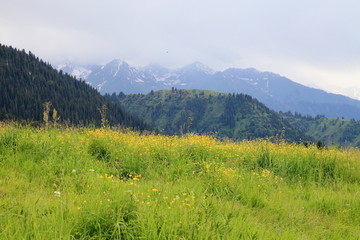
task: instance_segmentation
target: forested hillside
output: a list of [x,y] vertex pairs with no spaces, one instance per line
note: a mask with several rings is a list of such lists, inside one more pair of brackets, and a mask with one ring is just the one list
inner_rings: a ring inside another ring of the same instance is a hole
[[101,116],[99,109],[103,109],[110,124],[116,124],[143,129],[147,127],[147,125],[124,110],[118,105],[106,99],[102,96],[94,89],[83,81],[79,81],[67,74],[54,70],[51,65],[44,62],[30,52],[21,51],[8,46],[0,45],[0,120],[12,120],[43,121],[44,103],[50,102],[49,115],[53,114],[54,109],[56,109],[61,122],[72,124],[100,124]]
[[282,117],[286,120],[293,126],[297,128],[301,131],[315,139],[320,140],[326,145],[335,145],[345,147],[353,146],[356,147],[360,147],[360,121],[358,121],[353,119],[349,120],[340,118],[327,118],[323,116],[318,116],[314,117],[310,116],[304,116],[298,113],[294,114],[288,112],[286,113],[280,113]]
[[211,91],[191,90],[181,90],[173,89],[153,92],[146,94],[134,94],[126,95],[122,93],[119,94],[107,95],[108,98],[120,103],[129,111],[139,117],[146,120],[151,125],[168,134],[179,134],[190,132],[211,134],[218,137],[226,137],[237,140],[270,137],[286,138],[287,140],[296,141],[310,139],[285,121],[276,113],[270,110],[264,105],[255,99],[247,95],[241,94],[224,94]]

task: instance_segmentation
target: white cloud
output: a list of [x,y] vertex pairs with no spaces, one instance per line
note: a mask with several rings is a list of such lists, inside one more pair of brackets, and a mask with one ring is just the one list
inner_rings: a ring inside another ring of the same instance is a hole
[[37,0],[3,0],[0,12],[0,43],[30,50],[46,61],[57,61],[65,59],[81,63],[103,63],[114,58],[121,58],[133,64],[140,65],[157,62],[170,67],[176,67],[196,61],[200,61],[216,69],[222,69],[228,67],[254,67],[263,70],[273,71],[307,85],[316,84],[326,89],[330,86],[341,86],[360,85],[357,81],[360,62],[360,14],[360,2],[356,0],[318,0],[314,1],[276,0],[199,0],[195,1],[183,0],[106,0],[102,1],[88,0],[65,0],[59,1]]

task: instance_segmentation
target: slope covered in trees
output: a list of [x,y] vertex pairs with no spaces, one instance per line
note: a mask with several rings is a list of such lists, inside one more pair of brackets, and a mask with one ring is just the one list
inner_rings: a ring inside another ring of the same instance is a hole
[[30,52],[28,53],[6,46],[0,44],[0,120],[15,120],[42,121],[44,109],[42,105],[46,102],[51,102],[50,117],[55,108],[60,116],[60,121],[72,124],[100,124],[101,116],[99,108],[106,109],[106,118],[110,124],[117,124],[140,129],[148,128],[145,123],[128,113],[117,104],[108,100],[102,96],[94,89],[82,81],[79,81],[67,74],[54,70],[51,65],[44,62]]
[[122,104],[125,108],[138,117],[144,119],[150,124],[168,134],[179,134],[190,132],[211,134],[218,137],[226,137],[237,140],[279,136],[291,141],[297,141],[310,139],[285,121],[275,112],[270,110],[264,105],[255,99],[247,95],[241,94],[225,94],[211,91],[191,90],[174,90],[164,90],[148,93],[150,94],[133,94],[127,95],[120,93],[121,94],[106,95],[109,99]]
[[286,113],[280,113],[282,117],[286,120],[293,126],[297,128],[301,131],[310,136],[314,139],[322,141],[326,145],[335,145],[343,147],[350,147],[348,146],[360,147],[360,121],[355,120],[353,119],[349,120],[340,118],[327,118],[323,116],[318,116],[314,117],[310,116],[304,116],[298,113],[294,114],[288,112]]

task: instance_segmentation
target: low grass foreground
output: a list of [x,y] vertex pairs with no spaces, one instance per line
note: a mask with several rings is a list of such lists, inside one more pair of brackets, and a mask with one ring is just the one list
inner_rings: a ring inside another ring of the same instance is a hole
[[134,132],[82,128],[76,129],[37,129],[26,127],[2,126],[0,130],[0,239],[236,239],[360,239],[360,151],[356,149],[341,150],[329,148],[319,149],[315,146],[306,147],[302,145],[281,143],[275,144],[265,140],[234,142],[217,140],[211,137],[190,134],[184,137],[144,135]]

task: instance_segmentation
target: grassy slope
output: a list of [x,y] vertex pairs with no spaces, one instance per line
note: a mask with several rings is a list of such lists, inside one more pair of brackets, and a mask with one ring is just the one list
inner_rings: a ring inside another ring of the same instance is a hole
[[282,143],[278,145],[264,141],[220,142],[210,137],[193,135],[181,137],[143,136],[133,132],[117,132],[109,130],[74,129],[61,130],[57,129],[42,130],[1,126],[0,134],[0,239],[203,239],[357,239],[360,235],[360,178],[359,151],[354,149],[343,151],[332,149],[319,150],[314,147],[306,148],[300,145]]

